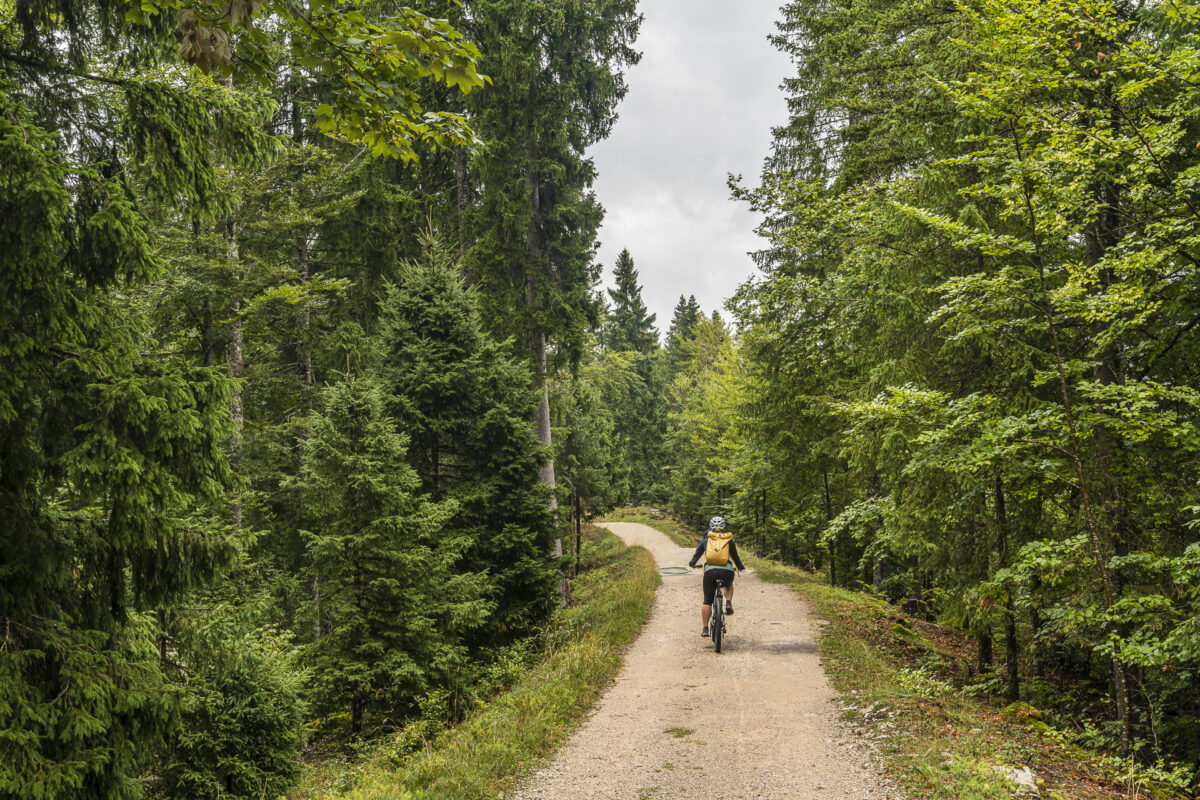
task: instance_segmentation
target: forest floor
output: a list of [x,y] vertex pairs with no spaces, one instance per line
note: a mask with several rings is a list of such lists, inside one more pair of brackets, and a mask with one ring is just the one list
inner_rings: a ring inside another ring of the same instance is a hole
[[[734,607],[722,653],[716,654],[709,639],[699,637],[700,572],[664,576],[649,620],[626,655],[625,664],[613,686],[552,762],[505,796],[511,800],[589,800],[596,798],[659,800],[705,796],[734,799],[883,798],[899,796],[874,766],[868,743],[849,736],[821,664],[816,640],[819,626],[796,593],[784,585],[763,582],[753,570],[736,579]],[[606,523],[626,544],[643,546],[653,554],[658,567],[685,567],[692,552],[646,524]]]

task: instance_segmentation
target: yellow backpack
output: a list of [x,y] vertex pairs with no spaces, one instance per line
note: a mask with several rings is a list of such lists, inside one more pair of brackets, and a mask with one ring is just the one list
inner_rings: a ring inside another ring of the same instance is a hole
[[718,531],[708,531],[707,536],[707,542],[705,554],[705,565],[725,566],[729,563],[729,545],[732,538],[732,533]]

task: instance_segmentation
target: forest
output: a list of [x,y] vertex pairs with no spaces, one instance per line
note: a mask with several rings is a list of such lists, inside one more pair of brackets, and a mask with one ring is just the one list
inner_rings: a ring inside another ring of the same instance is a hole
[[1029,700],[1074,727],[1080,740],[1200,786],[1200,3],[1148,0],[830,0],[784,3],[771,44],[791,57],[786,119],[755,179],[730,178],[729,193],[764,219],[742,288],[718,310],[681,295],[669,322],[648,312],[635,252],[604,266],[595,259],[603,218],[589,148],[610,134],[639,54],[637,0],[430,0],[408,6],[371,0],[0,0],[0,654],[0,798],[254,798],[287,796],[313,743],[337,747],[397,730],[426,714],[461,720],[492,691],[505,665],[525,657],[570,589],[574,521],[623,506],[658,506],[695,525],[723,513],[746,548],[968,632],[977,646],[978,686],[1006,702]]

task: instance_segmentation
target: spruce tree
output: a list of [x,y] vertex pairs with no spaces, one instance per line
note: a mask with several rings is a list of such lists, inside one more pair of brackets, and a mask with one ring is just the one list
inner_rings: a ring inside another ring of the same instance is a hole
[[[472,162],[471,171],[481,197],[468,216],[474,238],[463,262],[483,290],[485,319],[494,333],[509,339],[533,367],[535,383],[543,395],[535,417],[538,436],[548,448],[551,444],[550,412],[546,378],[553,369],[548,359],[556,355],[576,360],[598,312],[590,289],[598,278],[593,262],[594,242],[603,212],[592,190],[594,168],[585,149],[607,136],[616,117],[615,107],[627,91],[621,69],[639,59],[632,47],[641,19],[634,0],[589,0],[549,5],[538,0],[474,0],[469,3],[470,34],[488,46],[480,69],[499,78],[488,91],[471,96],[472,122],[489,144]],[[553,461],[546,462],[541,480],[554,486]]]
[[653,325],[656,315],[648,313],[641,295],[641,287],[638,283],[638,273],[628,249],[623,249],[619,255],[614,268],[615,287],[607,291],[613,305],[606,321],[605,339],[609,349],[620,351],[633,351],[647,356],[658,348],[658,335]]
[[308,651],[321,710],[349,712],[351,731],[359,732],[369,711],[384,715],[403,712],[423,691],[450,681],[465,659],[464,635],[481,624],[492,605],[485,599],[486,577],[456,568],[471,542],[444,527],[455,511],[455,502],[435,503],[420,495],[420,478],[407,462],[407,438],[386,414],[384,393],[366,379],[352,378],[327,388],[304,450],[302,476],[305,502],[306,540],[311,570],[320,576],[322,613],[327,625]]
[[181,800],[255,800],[285,795],[300,775],[300,751],[304,744],[308,705],[305,699],[307,674],[297,666],[298,655],[288,638],[272,630],[247,627],[244,614],[232,606],[219,604],[188,613],[193,628],[186,640],[187,665],[181,672],[180,725],[171,735],[157,771],[161,782],[153,791],[153,796]]
[[[188,227],[227,217],[232,207],[223,176],[250,171],[276,150],[269,126],[281,30],[287,30],[289,51],[315,68],[352,62],[373,75],[357,87],[335,68],[335,95],[317,114],[349,140],[370,139],[397,154],[410,152],[414,133],[400,124],[420,120],[419,130],[461,142],[470,139],[459,117],[430,118],[395,86],[417,80],[416,51],[435,58],[439,77],[475,86],[474,51],[446,26],[413,13],[393,28],[414,35],[406,50],[377,42],[353,52],[354,32],[385,36],[387,30],[342,13],[299,22],[292,5],[233,2],[227,9],[186,2],[159,16],[159,8],[82,0],[19,0],[0,7],[0,348],[0,511],[6,521],[0,530],[0,614],[7,622],[0,677],[0,797],[134,798],[143,794],[145,771],[161,757],[165,741],[178,731],[181,690],[174,678],[197,656],[171,648],[169,622],[197,589],[213,583],[236,549],[222,519],[233,478],[229,465],[233,383],[211,361],[184,350],[179,329],[157,337],[146,316],[149,287],[171,267],[160,251],[162,219]],[[253,18],[260,13],[273,21],[250,32]],[[354,131],[344,124],[356,115],[369,121]],[[371,93],[388,83],[387,97]]]
[[674,310],[672,320],[668,330],[665,351],[671,380],[673,380],[685,358],[684,344],[692,338],[694,329],[701,317],[701,310],[693,294],[686,298],[681,294]]
[[[6,377],[0,386],[0,575],[0,616],[7,620],[0,662],[0,797],[133,798],[141,793],[141,772],[173,725],[174,694],[160,663],[158,610],[176,605],[193,588],[207,581],[232,554],[227,532],[212,514],[231,478],[223,450],[228,432],[229,383],[215,370],[195,366],[173,354],[147,353],[148,327],[138,304],[127,301],[164,268],[153,247],[150,227],[125,177],[90,161],[92,139],[68,153],[52,126],[63,107],[44,116],[14,95],[13,80],[0,74],[0,160],[6,167],[0,188],[0,372]],[[186,194],[170,164],[158,164],[154,175],[162,184]]]
[[628,478],[623,501],[627,503],[658,502],[666,498],[662,458],[662,445],[665,426],[666,372],[657,334],[653,326],[655,315],[647,313],[638,282],[638,273],[627,249],[620,253],[614,268],[615,288],[608,290],[613,306],[604,326],[604,339],[610,352],[628,354],[636,380],[617,402],[621,410],[616,419],[616,433],[619,447],[623,450]]
[[381,327],[385,353],[383,376],[397,418],[412,437],[407,459],[420,476],[422,490],[453,505],[445,530],[467,542],[461,569],[488,572],[489,595],[496,604],[481,641],[508,638],[535,625],[548,611],[554,582],[554,564],[549,558],[553,541],[545,488],[540,484],[538,470],[547,457],[531,423],[539,395],[531,388],[530,371],[485,331],[478,308],[478,293],[465,287],[454,258],[445,246],[426,235],[422,259],[402,265],[400,286],[391,290],[381,307]]

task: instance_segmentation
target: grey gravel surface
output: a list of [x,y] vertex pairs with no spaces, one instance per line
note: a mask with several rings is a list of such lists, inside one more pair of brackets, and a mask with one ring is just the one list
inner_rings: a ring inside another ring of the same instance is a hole
[[[709,639],[699,637],[700,572],[664,577],[650,619],[626,656],[624,669],[593,711],[553,760],[508,795],[509,800],[545,800],[707,798],[794,800],[822,798],[894,798],[899,796],[876,771],[866,750],[848,739],[834,705],[835,694],[828,686],[815,644],[816,627],[799,598],[787,587],[761,582],[751,570],[735,579],[734,607],[721,654],[716,654]],[[660,567],[685,566],[692,553],[646,525],[610,522],[607,526],[628,543],[648,548]]]

